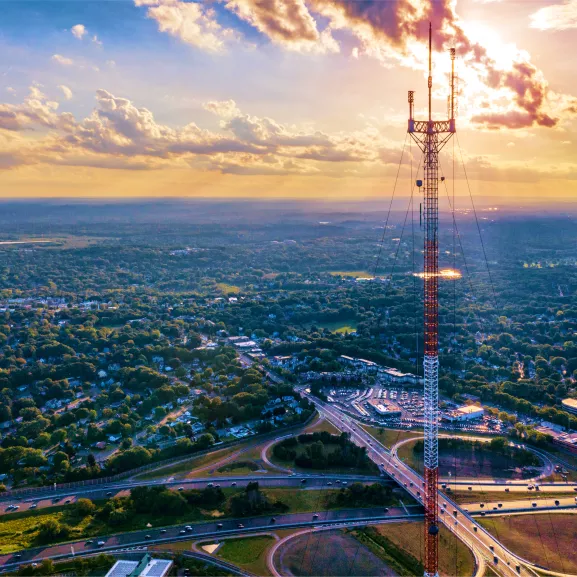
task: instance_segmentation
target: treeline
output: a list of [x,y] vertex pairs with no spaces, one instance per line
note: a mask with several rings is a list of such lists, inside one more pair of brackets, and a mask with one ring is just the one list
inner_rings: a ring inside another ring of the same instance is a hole
[[365,485],[361,483],[353,483],[346,488],[342,488],[334,497],[330,497],[328,501],[333,501],[328,506],[349,507],[385,506],[392,503],[392,488],[388,485],[377,483],[369,485]]
[[367,457],[366,447],[360,447],[351,442],[348,434],[333,435],[327,432],[323,431],[307,434],[302,434],[297,437],[291,437],[282,441],[274,447],[273,454],[279,459],[285,461],[292,461],[297,466],[308,469],[324,469],[342,467],[373,471],[377,470],[376,465]]

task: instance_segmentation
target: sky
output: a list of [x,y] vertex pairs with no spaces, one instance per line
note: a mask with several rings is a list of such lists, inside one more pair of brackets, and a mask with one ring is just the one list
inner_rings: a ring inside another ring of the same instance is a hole
[[434,34],[433,72],[434,118],[446,119],[451,47],[457,51],[457,134],[444,148],[440,166],[458,200],[472,195],[482,203],[511,206],[532,204],[563,205],[574,201],[577,190],[577,138],[573,135],[577,117],[577,62],[573,57],[577,36],[577,0],[217,0],[202,2],[175,0],[0,0],[0,195],[4,197],[128,197],[285,198],[358,201],[411,195],[412,184],[422,167],[420,152],[407,134],[407,90],[415,90],[416,118],[426,118],[428,22],[432,22]]

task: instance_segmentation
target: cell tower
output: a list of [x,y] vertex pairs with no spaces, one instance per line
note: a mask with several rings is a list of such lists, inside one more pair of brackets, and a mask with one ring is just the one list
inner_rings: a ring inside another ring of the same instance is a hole
[[[421,121],[413,119],[414,105],[414,91],[409,91],[408,96],[410,114],[408,124],[408,132],[424,154],[424,315],[424,422],[425,536],[425,577],[438,577],[438,418],[439,414],[438,401],[438,281],[439,277],[438,212],[439,153],[455,132],[455,79],[454,70],[455,48],[450,51],[452,63],[451,80],[451,93],[449,99],[448,121],[432,121],[432,27],[430,23],[429,32],[428,120]],[[416,181],[420,189],[423,183]]]

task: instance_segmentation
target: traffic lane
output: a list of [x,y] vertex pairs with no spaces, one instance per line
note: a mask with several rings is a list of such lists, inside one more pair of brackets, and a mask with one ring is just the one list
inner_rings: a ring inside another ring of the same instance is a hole
[[[338,489],[352,483],[359,482],[364,484],[381,483],[388,484],[392,482],[388,479],[377,476],[362,476],[346,475],[322,476],[300,475],[270,478],[254,477],[245,477],[240,480],[233,480],[236,478],[213,478],[173,484],[166,484],[171,490],[188,489],[203,489],[209,486],[217,486],[221,488],[233,488],[244,489],[249,482],[254,481],[258,482],[261,487],[275,488],[299,488],[316,490],[323,489]],[[73,504],[80,498],[88,497],[94,500],[103,500],[109,498],[128,496],[131,488],[144,485],[135,485],[132,487],[111,489],[107,488],[93,489],[82,492],[70,493],[56,497],[48,496],[33,499],[29,497],[21,501],[10,501],[5,503],[0,510],[0,515],[35,509]],[[11,509],[13,505],[19,506],[17,510]]]
[[[474,491],[497,492],[520,492],[532,494],[536,494],[550,492],[568,492],[572,491],[577,493],[577,485],[573,483],[563,483],[543,484],[537,483],[537,490],[534,483],[507,483],[486,481],[481,483],[477,482],[458,482],[442,481],[441,485],[443,489],[450,488],[451,490],[460,492],[469,490]],[[531,489],[527,488],[530,484],[533,488]]]
[[[413,515],[422,515],[422,509],[412,508],[410,514],[400,507],[390,508],[348,509],[302,513],[220,520],[203,523],[190,524],[187,531],[185,523],[175,526],[142,530],[134,532],[97,537],[79,541],[43,547],[32,548],[14,553],[0,556],[0,567],[16,563],[30,563],[61,555],[84,554],[105,550],[128,547],[147,542],[152,543],[159,540],[174,540],[200,537],[206,534],[240,533],[285,526],[315,524],[351,521],[385,520],[409,518]],[[99,547],[99,541],[104,543]]]
[[81,496],[93,492],[97,493],[122,490],[142,486],[164,485],[170,487],[188,486],[197,485],[202,487],[209,483],[228,483],[248,481],[264,481],[284,479],[307,478],[316,478],[332,480],[340,479],[351,480],[369,480],[376,477],[370,475],[323,473],[310,472],[312,473],[301,472],[288,474],[264,474],[245,476],[215,476],[176,480],[171,478],[148,481],[128,482],[86,486],[68,490],[62,489],[53,492],[45,490],[37,493],[28,493],[19,497],[12,497],[0,494],[0,502],[24,502],[50,498],[58,498],[63,499],[73,495]]
[[577,504],[574,498],[561,498],[521,499],[512,501],[500,502],[474,503],[462,505],[464,511],[473,515],[482,513],[489,514],[512,512],[518,510],[532,510],[537,511],[541,510],[562,509],[577,509]]

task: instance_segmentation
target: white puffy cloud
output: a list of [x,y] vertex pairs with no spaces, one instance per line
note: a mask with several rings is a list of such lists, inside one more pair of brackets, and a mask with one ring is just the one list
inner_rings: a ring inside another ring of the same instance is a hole
[[83,37],[86,33],[87,32],[85,26],[82,24],[76,24],[78,25],[74,25],[71,29],[71,34],[78,39],[82,39]]
[[159,31],[168,33],[186,43],[209,52],[218,52],[223,49],[227,38],[231,38],[235,35],[232,30],[221,27],[216,20],[214,10],[205,4],[192,2],[184,2],[177,0],[135,0],[136,6],[147,6],[147,16],[157,22]]
[[63,66],[71,66],[75,63],[74,62],[73,60],[67,57],[65,57],[59,54],[54,54],[51,58],[52,61]]
[[68,100],[72,99],[73,95],[72,90],[68,87],[64,85],[59,85],[58,87],[62,92],[64,96],[65,99]]
[[531,27],[542,30],[561,30],[577,28],[577,0],[565,0],[564,2],[544,7],[541,8],[531,15]]
[[203,107],[220,118],[220,131],[212,131],[200,127],[194,122],[175,128],[158,123],[150,110],[136,106],[128,99],[115,96],[103,89],[96,91],[96,107],[87,118],[77,122],[70,113],[58,113],[58,104],[47,99],[37,86],[32,86],[29,97],[20,105],[0,104],[0,130],[16,133],[31,129],[48,131],[44,139],[35,139],[36,146],[34,154],[29,153],[27,163],[38,162],[138,169],[188,165],[203,169],[242,174],[286,174],[292,172],[302,174],[339,173],[327,166],[353,162],[368,166],[387,164],[392,156],[398,156],[398,146],[386,140],[380,131],[370,126],[355,132],[326,133],[321,131],[278,123],[271,118],[254,116],[242,112],[232,100],[207,102]]

